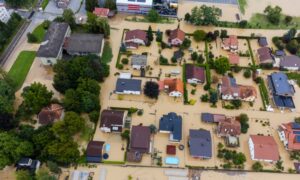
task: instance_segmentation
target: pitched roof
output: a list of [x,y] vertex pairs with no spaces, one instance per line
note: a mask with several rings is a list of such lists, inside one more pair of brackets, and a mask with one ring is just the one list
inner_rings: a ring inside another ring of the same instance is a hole
[[233,35],[228,36],[230,37],[224,39],[223,42],[224,45],[227,46],[238,46],[238,41],[237,36]]
[[131,65],[135,65],[146,66],[147,64],[147,55],[132,55],[131,58]]
[[175,51],[173,55],[173,57],[177,59],[177,60],[183,57],[184,56],[184,52],[180,49],[176,51]]
[[124,111],[114,110],[103,110],[101,114],[101,118],[100,127],[102,127],[113,128],[111,127],[117,125],[122,126],[118,128],[118,130],[111,129],[113,132],[113,130],[118,132],[122,132],[123,120],[125,112]]
[[258,42],[261,47],[263,47],[268,45],[267,38],[265,37],[259,37]]
[[133,91],[141,91],[141,80],[137,79],[124,79],[118,78],[116,85],[116,89],[115,90],[116,92]]
[[212,156],[212,144],[210,131],[205,130],[201,129],[200,130],[190,129],[189,132],[189,138],[190,154],[193,156],[207,158],[211,158]]
[[94,12],[93,10],[93,14],[94,14],[101,17],[107,17],[109,13],[110,10],[107,8],[101,8],[95,7]]
[[230,64],[239,64],[239,60],[240,58],[238,54],[233,53],[229,53],[228,56]]
[[277,144],[275,140],[272,136],[264,136],[254,135],[250,135],[250,137],[254,145],[254,158],[257,159],[270,160],[274,161],[278,161],[279,159],[279,153]]
[[150,137],[151,133],[150,132],[150,128],[147,126],[132,126],[131,132],[130,147],[130,151],[135,152],[133,151],[137,151],[141,153],[147,153],[149,152],[150,144]]
[[182,117],[173,112],[171,112],[166,115],[162,115],[164,116],[160,118],[159,126],[159,130],[162,131],[167,131],[171,133],[172,137],[172,139],[177,141],[181,141],[182,137]]
[[86,154],[87,156],[102,157],[102,149],[105,142],[101,141],[90,141],[88,144],[86,151]]
[[186,79],[190,79],[195,78],[202,81],[203,83],[205,80],[205,69],[202,67],[198,67],[190,64],[186,64],[186,76],[185,74],[186,78]]
[[205,113],[201,113],[201,120],[205,122],[208,122],[212,123],[216,122],[223,121],[227,118],[226,117],[224,114],[219,114]]
[[169,92],[178,91],[182,93],[183,95],[183,81],[182,83],[181,79],[176,79],[178,78],[172,79],[166,78],[168,79],[164,79],[164,80],[159,82],[160,88],[160,90],[162,90],[166,88],[167,87]]
[[300,68],[300,58],[298,56],[292,55],[287,56],[282,57],[281,61],[280,59],[280,67],[295,67]]
[[259,61],[260,59],[260,63],[264,63],[269,60],[271,60],[269,59],[273,60],[273,57],[271,53],[271,49],[268,47],[262,47],[257,50]]
[[147,35],[145,31],[137,29],[133,30],[131,30],[126,32],[125,38],[125,42],[126,41],[134,39],[140,39],[146,42],[147,40]]
[[76,33],[74,34],[73,34],[65,40],[64,48],[70,53],[90,53],[99,54],[101,51],[102,47],[102,43],[104,39],[104,35],[102,34],[96,34],[80,33]]
[[169,42],[170,41],[174,39],[178,39],[182,41],[184,41],[185,37],[185,32],[184,32],[178,28],[173,30],[170,32],[169,38]]
[[233,136],[237,136],[241,134],[241,126],[240,122],[235,119],[235,117],[229,117],[224,120],[219,121],[219,123],[217,127],[217,133],[221,136],[226,136],[228,135]]
[[300,125],[299,123],[291,122],[289,123],[285,123],[281,125],[280,124],[279,131],[280,131],[284,133],[285,137],[286,138],[288,143],[287,145],[287,149],[290,150],[300,150]]
[[294,87],[288,82],[288,78],[286,74],[282,72],[275,72],[268,76],[268,82],[269,86],[271,89],[273,94],[276,95],[289,96],[293,96],[295,92]]
[[53,22],[52,22],[49,27],[43,41],[40,46],[37,53],[37,57],[48,57],[57,58],[64,41],[64,38],[68,30],[69,26],[67,23]]
[[255,88],[252,86],[241,85],[237,84],[235,79],[228,76],[223,76],[222,79],[221,89],[221,93],[224,95],[230,95],[238,97],[242,99],[244,99],[252,96],[257,97],[257,93]]
[[57,104],[52,104],[47,107],[45,107],[40,111],[38,115],[38,119],[40,124],[45,125],[51,123],[52,123],[56,120],[60,119],[63,113],[63,107],[61,105]]

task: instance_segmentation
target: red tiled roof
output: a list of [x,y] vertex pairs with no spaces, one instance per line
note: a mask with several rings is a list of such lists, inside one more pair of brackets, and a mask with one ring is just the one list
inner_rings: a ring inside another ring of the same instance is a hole
[[164,79],[164,80],[159,82],[160,88],[160,90],[162,90],[166,87],[164,86],[168,86],[169,92],[177,91],[183,93],[181,94],[185,93],[183,91],[183,81],[182,83],[181,79],[180,79],[174,78],[176,79]]
[[128,41],[134,39],[140,39],[146,42],[147,40],[147,36],[146,32],[142,30],[137,29],[135,30],[127,31],[125,37],[125,41]]
[[230,37],[224,39],[223,42],[224,45],[229,47],[230,46],[238,46],[238,41],[237,36],[233,35],[228,36]]
[[239,59],[240,59],[238,54],[231,53],[229,54],[228,55],[230,64],[239,64]]
[[229,95],[237,94],[241,99],[244,99],[252,96],[257,97],[257,93],[255,88],[253,86],[249,86],[243,85],[235,84],[235,80],[234,83],[229,79],[231,78],[227,76],[223,76],[222,78],[221,91],[222,94],[226,95],[230,94]]
[[176,155],[176,146],[172,145],[167,145],[166,147],[166,151],[168,155]]
[[217,129],[219,135],[222,136],[230,135],[233,136],[237,136],[241,134],[241,126],[240,122],[235,119],[235,117],[229,117],[231,118],[227,118],[224,120],[219,121],[219,123]]
[[280,130],[284,132],[285,136],[286,140],[287,138],[288,144],[287,149],[292,150],[300,150],[300,142],[297,142],[295,137],[300,135],[300,129],[293,129],[292,126],[293,123],[291,121],[290,123],[286,123],[281,125],[280,128]]
[[177,38],[182,41],[185,39],[185,32],[184,32],[178,28],[174,30],[173,29],[170,33],[169,40],[170,41]]
[[279,153],[277,144],[275,140],[272,136],[264,136],[254,135],[250,135],[250,137],[254,145],[254,158],[257,159],[261,159],[277,161],[279,160]]
[[200,80],[204,82],[205,80],[205,69],[202,67],[198,67],[190,64],[186,64],[186,79],[188,79],[195,78]]
[[94,14],[101,17],[107,17],[109,13],[110,10],[106,8],[98,8],[96,7],[93,12],[93,14]]

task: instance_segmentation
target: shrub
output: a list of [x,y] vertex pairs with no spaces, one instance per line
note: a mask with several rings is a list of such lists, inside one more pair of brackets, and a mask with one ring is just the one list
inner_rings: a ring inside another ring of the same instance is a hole
[[34,43],[38,42],[38,38],[33,34],[31,33],[27,33],[28,42],[30,43]]
[[121,70],[124,68],[124,65],[122,64],[118,64],[117,67],[120,71]]
[[160,65],[168,65],[169,64],[168,59],[161,55],[159,59]]
[[208,94],[203,94],[205,95],[202,95],[200,99],[201,99],[202,102],[208,102],[209,101],[209,97]]
[[127,65],[129,62],[128,58],[124,58],[121,60],[122,64]]
[[206,35],[205,31],[201,30],[196,30],[195,32],[194,30],[193,36],[195,41],[198,42],[203,41],[205,39]]
[[246,114],[240,114],[239,119],[240,119],[241,127],[241,132],[245,134],[247,133],[249,126],[248,122],[249,120],[248,115]]
[[258,162],[255,162],[252,166],[252,170],[257,171],[262,171],[263,169],[263,167],[261,163],[257,161]]
[[93,111],[89,113],[89,118],[91,122],[97,123],[99,118],[99,111]]
[[173,63],[177,63],[177,61],[176,57],[173,56],[171,59],[172,64]]
[[251,70],[250,69],[246,69],[243,74],[244,77],[246,78],[250,78],[251,76]]
[[195,95],[196,91],[196,89],[192,89],[191,92],[192,95]]

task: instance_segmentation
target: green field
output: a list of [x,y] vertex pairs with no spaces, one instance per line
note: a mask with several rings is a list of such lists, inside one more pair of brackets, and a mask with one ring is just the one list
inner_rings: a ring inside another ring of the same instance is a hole
[[41,5],[41,6],[44,11],[47,6],[49,2],[49,0],[43,0],[42,4]]
[[253,27],[251,28],[264,29],[289,29],[294,27],[297,29],[299,29],[299,27],[298,27],[300,23],[300,17],[293,17],[293,19],[291,23],[287,24],[284,21],[285,15],[281,15],[280,19],[280,23],[277,25],[270,23],[267,18],[264,14],[259,14],[257,13],[252,16],[249,22],[249,24]]
[[102,53],[101,61],[104,63],[109,63],[111,60],[113,56],[112,51],[112,49],[109,43],[110,42],[105,42],[103,50],[103,55]]
[[243,15],[245,13],[245,9],[247,5],[247,0],[238,0],[240,8],[240,9]]
[[46,30],[44,29],[44,25],[43,23],[41,24],[35,28],[33,32],[31,33],[38,39],[37,43],[41,43],[43,40],[46,33]]
[[15,62],[8,73],[8,75],[11,79],[12,78],[16,85],[16,88],[17,90],[21,88],[23,84],[30,69],[34,59],[35,59],[36,53],[35,51],[22,51],[18,56]]

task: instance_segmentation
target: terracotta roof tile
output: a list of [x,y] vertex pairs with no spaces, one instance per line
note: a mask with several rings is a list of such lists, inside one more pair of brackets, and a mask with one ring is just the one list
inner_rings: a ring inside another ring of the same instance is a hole
[[277,161],[279,160],[279,153],[277,144],[275,140],[272,136],[264,136],[254,135],[250,135],[251,140],[252,139],[254,146],[254,158],[257,159],[261,159]]

